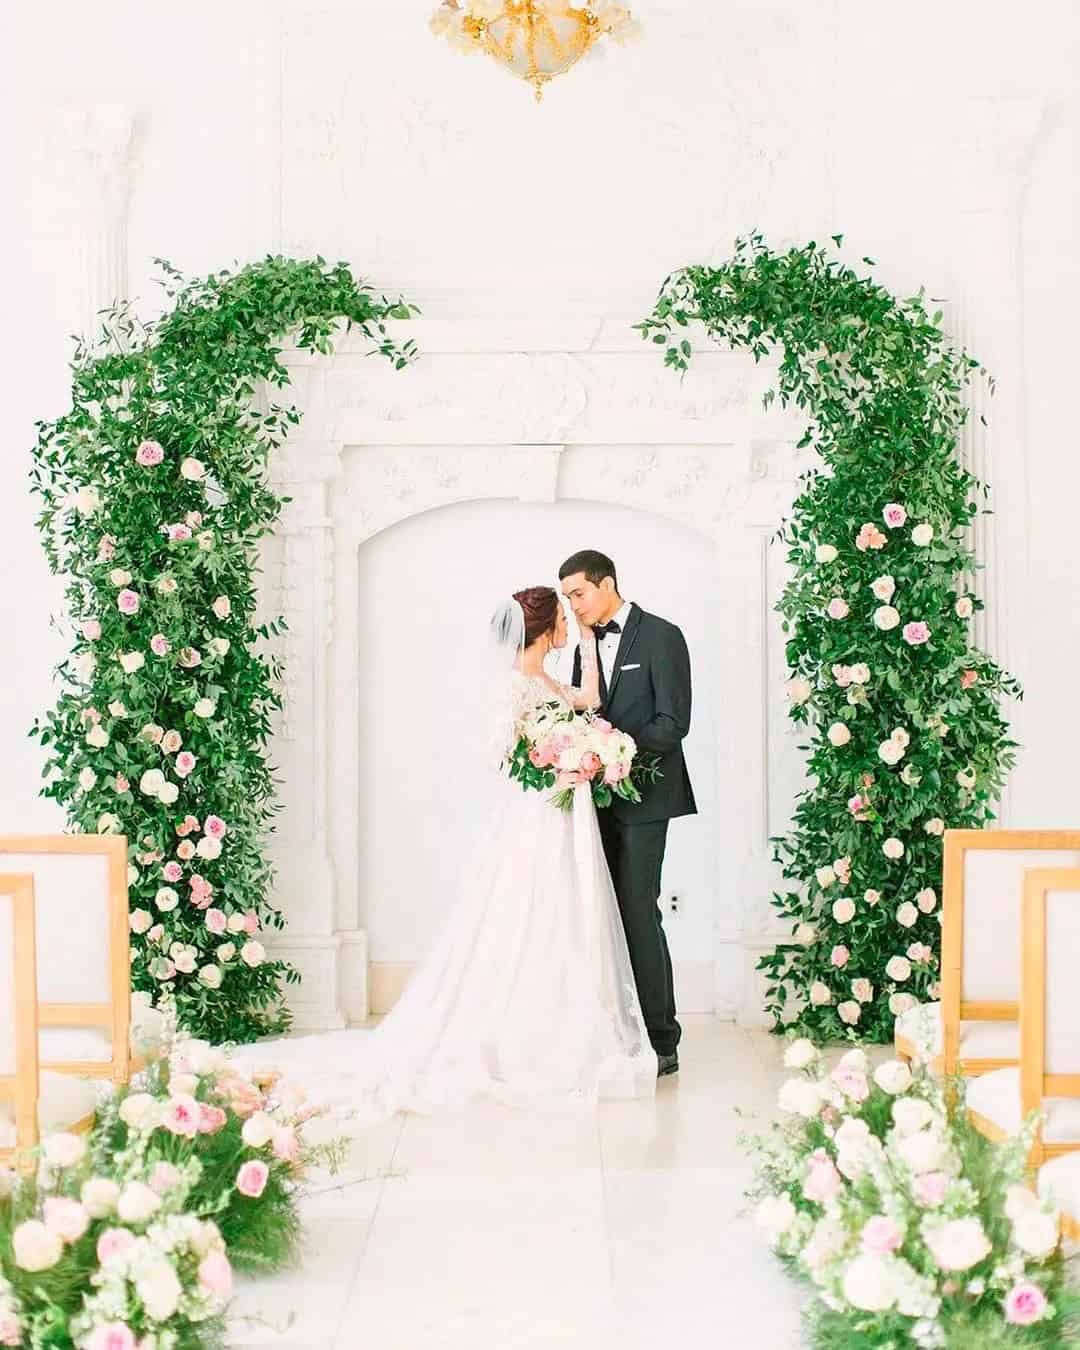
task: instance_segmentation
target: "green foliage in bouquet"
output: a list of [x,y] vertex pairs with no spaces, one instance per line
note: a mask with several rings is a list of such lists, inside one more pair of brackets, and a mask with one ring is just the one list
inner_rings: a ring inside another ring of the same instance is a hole
[[263,848],[275,809],[273,768],[266,758],[273,710],[280,708],[280,663],[259,647],[283,631],[283,621],[255,625],[258,541],[272,529],[285,502],[268,483],[268,458],[300,417],[292,404],[257,405],[258,389],[289,383],[278,342],[287,333],[299,347],[328,353],[341,323],[360,330],[379,354],[401,368],[414,352],[387,335],[387,320],[410,318],[413,307],[377,296],[342,264],[272,258],[188,283],[162,262],[171,309],[153,325],[141,325],[124,306],[106,313],[101,341],[77,346],[72,365],[71,409],[40,427],[31,480],[44,505],[37,521],[51,568],[67,576],[66,604],[74,632],[73,652],[58,668],[64,686],[55,706],[31,731],[50,752],[43,794],[63,804],[73,831],[122,833],[128,838],[134,942],[133,987],[155,995],[171,988],[184,1025],[217,1041],[250,1039],[287,1026],[279,985],[296,972],[267,957],[253,931],[284,922],[267,900],[273,876]]
[[965,391],[979,363],[953,346],[920,294],[902,299],[835,260],[815,243],[776,254],[755,234],[738,241],[732,260],[718,268],[688,267],[666,280],[653,313],[640,327],[644,337],[664,348],[666,365],[684,372],[691,361],[690,327],[702,325],[712,337],[761,359],[779,352],[776,386],[764,398],[804,410],[808,424],[800,446],[813,446],[819,462],[801,476],[799,494],[781,531],[792,574],[778,605],[787,639],[789,716],[807,732],[809,786],[800,796],[790,833],[773,843],[790,889],[773,897],[793,936],[761,959],[775,1028],[792,1025],[819,1040],[852,1035],[887,1043],[897,1013],[937,992],[940,935],[937,892],[944,828],[982,828],[991,818],[1016,749],[1000,710],[1002,695],[1020,696],[1018,684],[972,643],[969,623],[981,604],[971,592],[974,562],[967,535],[984,489],[957,459],[957,439],[966,417]]

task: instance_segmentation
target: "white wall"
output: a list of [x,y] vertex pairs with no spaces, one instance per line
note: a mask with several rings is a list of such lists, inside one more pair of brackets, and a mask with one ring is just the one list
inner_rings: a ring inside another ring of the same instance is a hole
[[[49,700],[50,668],[64,648],[48,617],[61,595],[36,546],[26,478],[33,420],[63,410],[65,336],[82,312],[83,248],[96,218],[80,207],[75,147],[47,132],[55,105],[117,102],[133,109],[137,124],[125,242],[128,291],[153,312],[152,257],[162,254],[191,273],[228,265],[270,249],[345,257],[382,287],[407,289],[433,319],[478,316],[518,324],[523,347],[536,351],[571,319],[587,334],[640,318],[671,267],[724,257],[735,234],[759,226],[776,244],[846,233],[845,256],[878,258],[880,279],[905,293],[922,285],[945,298],[948,321],[993,368],[999,388],[984,456],[997,490],[990,548],[991,639],[1029,689],[1014,722],[1023,748],[1008,804],[1011,822],[1036,826],[1080,822],[1074,685],[1080,654],[1072,549],[1080,481],[1072,398],[1073,316],[1080,308],[1078,177],[1080,21],[1071,0],[1036,0],[1021,11],[1001,0],[919,0],[893,11],[837,0],[640,2],[646,39],[569,75],[536,108],[528,91],[479,59],[460,58],[427,35],[428,0],[148,5],[104,0],[92,6],[40,4],[9,13],[1,121],[15,142],[5,219],[4,387],[0,449],[0,610],[8,669],[0,688],[0,829],[55,828],[60,815],[35,797],[40,754],[24,733]],[[769,817],[788,799],[787,769],[775,764]],[[434,548],[439,524],[413,528]]]

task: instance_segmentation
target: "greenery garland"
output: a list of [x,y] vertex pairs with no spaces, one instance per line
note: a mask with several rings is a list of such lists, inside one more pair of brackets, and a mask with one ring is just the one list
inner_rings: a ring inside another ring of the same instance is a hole
[[289,383],[277,342],[287,333],[299,347],[328,353],[340,321],[363,332],[376,351],[401,369],[415,352],[387,335],[386,320],[411,318],[413,306],[376,296],[343,265],[269,257],[257,263],[188,283],[160,259],[172,308],[156,324],[140,325],[125,306],[106,312],[102,341],[75,349],[71,411],[39,428],[31,479],[44,504],[38,521],[50,567],[67,575],[66,605],[76,628],[73,653],[58,667],[65,686],[53,710],[31,730],[50,751],[43,794],[63,803],[74,831],[123,833],[129,841],[134,989],[172,992],[181,1023],[216,1042],[247,1040],[288,1026],[279,986],[297,972],[268,957],[257,935],[263,927],[282,928],[284,919],[266,901],[273,874],[263,850],[275,806],[273,772],[266,755],[281,666],[257,647],[283,630],[283,621],[255,626],[257,544],[277,520],[284,502],[267,482],[268,458],[300,416],[293,405],[255,406],[257,386]]
[[758,963],[767,976],[767,1007],[777,1026],[792,1025],[817,1039],[845,1036],[887,1042],[897,1014],[939,991],[939,894],[943,828],[979,828],[989,822],[1016,749],[999,708],[1002,695],[1021,696],[1017,683],[971,643],[969,624],[980,603],[969,591],[975,564],[966,539],[983,487],[957,460],[956,441],[967,414],[963,393],[979,363],[953,346],[919,295],[902,299],[836,261],[815,243],[775,254],[756,233],[738,241],[732,259],[719,268],[687,267],[668,278],[641,333],[665,349],[666,365],[685,372],[693,354],[684,330],[701,323],[712,337],[763,359],[776,347],[781,355],[776,386],[764,399],[804,409],[809,424],[800,446],[813,445],[821,463],[801,476],[801,491],[781,532],[793,573],[777,607],[787,636],[789,715],[809,732],[808,787],[800,796],[790,833],[772,843],[792,889],[774,896],[774,906],[793,926],[793,935]]

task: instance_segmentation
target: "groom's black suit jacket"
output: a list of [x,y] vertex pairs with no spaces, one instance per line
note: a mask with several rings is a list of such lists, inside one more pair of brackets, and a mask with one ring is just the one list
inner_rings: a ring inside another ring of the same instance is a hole
[[[643,787],[641,804],[630,803],[616,796],[609,810],[624,824],[644,824],[696,813],[697,809],[681,745],[689,730],[691,717],[691,676],[689,654],[682,632],[676,626],[633,605],[620,639],[610,684],[601,712],[613,725],[633,737],[640,750],[660,756],[661,779]],[[579,687],[581,682],[580,646],[575,653],[572,682]]]

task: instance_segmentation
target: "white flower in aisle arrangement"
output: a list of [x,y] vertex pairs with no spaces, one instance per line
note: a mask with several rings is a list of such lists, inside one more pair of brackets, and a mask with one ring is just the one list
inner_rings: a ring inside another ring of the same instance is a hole
[[[872,1070],[862,1050],[852,1050],[831,1070],[810,1041],[799,1037],[785,1051],[785,1067],[799,1072],[779,1088],[780,1119],[768,1132],[740,1140],[755,1161],[755,1219],[770,1245],[809,1284],[808,1343],[822,1349],[846,1344],[946,1347],[963,1331],[973,1344],[1058,1346],[1069,1343],[1078,1303],[1065,1287],[1056,1212],[1023,1183],[1032,1125],[1005,1144],[991,1144],[972,1127],[961,1100],[950,1105],[941,1083],[895,1059]],[[1040,1339],[1029,1343],[1018,1332],[1038,1326]]]

